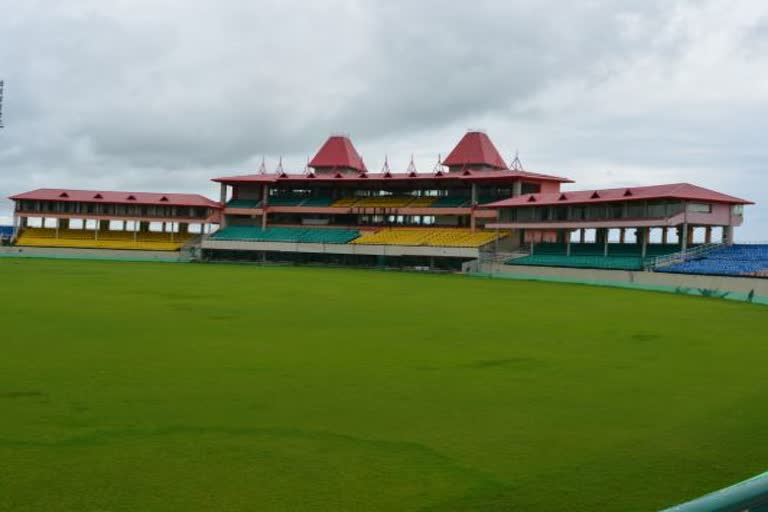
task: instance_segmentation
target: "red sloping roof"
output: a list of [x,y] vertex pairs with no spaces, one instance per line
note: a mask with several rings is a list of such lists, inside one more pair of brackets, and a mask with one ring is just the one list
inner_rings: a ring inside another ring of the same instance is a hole
[[156,205],[205,207],[212,208],[221,208],[220,204],[201,195],[194,194],[136,192],[104,191],[89,190],[55,189],[43,188],[11,196],[10,200],[34,200],[72,202]]
[[629,187],[606,189],[598,189],[552,193],[528,194],[487,204],[482,206],[499,208],[521,206],[534,206],[626,201],[672,198],[696,201],[735,204],[754,204],[753,202],[687,183],[636,187]]
[[365,164],[349,138],[342,136],[331,136],[322,146],[312,160],[310,161],[309,166],[315,168],[349,168],[361,171],[367,171]]
[[507,166],[489,137],[484,132],[467,132],[443,162],[443,165],[450,166],[477,165],[486,165],[498,169],[506,169]]
[[345,174],[338,176],[334,174],[316,174],[310,177],[305,174],[292,174],[280,175],[275,173],[234,176],[215,178],[211,181],[222,183],[274,183],[284,181],[306,182],[329,181],[365,182],[378,181],[411,181],[415,182],[428,180],[433,181],[462,181],[509,180],[553,181],[570,183],[571,179],[524,171],[501,170],[497,171],[468,171],[464,173],[444,173],[441,177],[431,173],[419,173],[414,176],[408,173],[367,173],[364,178],[359,175]]

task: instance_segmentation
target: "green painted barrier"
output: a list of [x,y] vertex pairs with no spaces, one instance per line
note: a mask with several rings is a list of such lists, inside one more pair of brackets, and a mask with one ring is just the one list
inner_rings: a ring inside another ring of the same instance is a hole
[[531,281],[537,281],[567,284],[575,284],[633,289],[638,290],[660,292],[716,298],[759,304],[768,305],[768,297],[745,293],[691,287],[655,285],[625,282],[621,281],[594,280],[558,277],[523,275],[519,274],[503,273],[469,272],[469,276],[486,278]]
[[667,509],[661,512],[768,512],[768,472],[767,472],[747,480],[686,503]]
[[173,263],[188,263],[190,259],[181,257],[175,258],[171,257],[155,258],[124,256],[102,256],[83,254],[39,254],[17,253],[0,253],[0,258],[33,259],[75,260],[104,261],[142,262]]

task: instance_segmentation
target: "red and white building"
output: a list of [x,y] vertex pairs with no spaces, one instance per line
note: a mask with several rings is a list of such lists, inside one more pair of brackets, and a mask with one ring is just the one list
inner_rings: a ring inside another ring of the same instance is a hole
[[69,229],[78,223],[79,228],[93,231],[94,237],[98,238],[99,232],[127,230],[130,224],[132,232],[148,232],[152,222],[170,235],[175,232],[188,233],[190,225],[198,225],[197,232],[204,232],[219,221],[220,204],[201,195],[192,194],[134,192],[43,188],[15,195],[9,198],[15,203],[14,214],[14,224],[21,233],[30,226],[30,220],[35,220],[39,227],[50,227],[56,231]]
[[[431,224],[446,226],[480,228],[495,217],[495,211],[477,208],[480,203],[531,193],[559,192],[561,184],[573,182],[566,178],[509,168],[487,135],[482,132],[468,132],[444,160],[430,172],[418,172],[412,162],[406,172],[392,172],[387,165],[378,173],[371,173],[348,137],[332,136],[321,146],[303,174],[290,174],[283,171],[222,177],[213,180],[221,185],[220,201],[223,206],[223,225],[258,222],[263,228],[272,225],[300,225],[310,216],[315,224],[350,226],[402,225],[407,226]],[[392,197],[393,201],[379,201],[382,206],[363,206],[377,203],[376,198]],[[429,198],[442,199],[437,206],[428,202]],[[408,198],[426,199],[422,201],[408,201]],[[295,201],[282,198],[305,199]]]
[[[435,257],[468,261],[487,251],[511,251],[540,242],[585,242],[587,231],[608,248],[608,238],[624,242],[631,231],[634,244],[642,245],[642,256],[652,235],[674,250],[686,251],[698,230],[704,242],[733,242],[733,229],[743,223],[743,207],[752,202],[688,183],[575,191],[564,189],[573,181],[565,177],[526,171],[517,159],[508,166],[486,133],[472,130],[463,136],[446,158],[427,171],[418,171],[412,161],[405,171],[395,172],[385,163],[380,172],[371,172],[347,136],[333,136],[324,142],[302,173],[287,173],[280,164],[275,172],[267,172],[264,164],[254,173],[213,178],[220,187],[218,202],[193,194],[155,193],[58,189],[41,189],[12,196],[16,225],[22,237],[34,218],[52,232],[38,233],[40,238],[72,237],[73,221],[77,229],[91,231],[95,241],[105,232],[147,233],[152,225],[161,227],[160,232],[190,234],[189,225],[200,225],[195,233],[205,233],[216,224],[220,233],[200,239],[198,248],[211,259],[234,252],[240,257],[299,254],[340,254],[354,265],[356,257],[396,257],[426,258],[430,265]],[[302,239],[275,239],[269,229],[344,230],[351,232],[349,241],[330,241],[310,233],[313,243],[304,243]],[[424,244],[410,236],[416,230],[438,230]],[[237,237],[217,236],[226,229],[239,231]],[[459,242],[451,236],[462,232]],[[380,232],[388,236],[370,238]],[[495,233],[487,239],[482,234]]]
[[487,204],[482,207],[497,212],[497,220],[486,226],[493,229],[517,230],[521,235],[521,240],[525,243],[546,241],[568,243],[574,230],[579,232],[579,242],[585,242],[586,230],[595,230],[597,240],[607,243],[612,231],[617,232],[619,241],[623,243],[628,230],[632,230],[641,244],[648,244],[654,230],[660,232],[660,243],[667,244],[672,240],[669,235],[672,231],[683,252],[693,243],[695,230],[704,231],[703,242],[713,243],[713,230],[719,227],[721,243],[733,243],[733,229],[743,223],[743,207],[753,202],[687,183],[676,184],[531,194],[513,197]]

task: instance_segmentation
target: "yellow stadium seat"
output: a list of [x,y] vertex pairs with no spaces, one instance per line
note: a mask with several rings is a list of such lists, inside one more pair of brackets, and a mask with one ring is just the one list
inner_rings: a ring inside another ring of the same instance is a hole
[[437,198],[435,197],[418,197],[411,202],[408,207],[412,208],[425,207],[429,207],[434,203]]
[[331,207],[350,207],[356,203],[358,199],[359,198],[343,198],[335,201],[331,204]]
[[437,199],[433,197],[418,197],[407,195],[390,195],[388,196],[356,197],[339,199],[332,203],[331,207],[381,208],[427,207]]
[[153,232],[140,232],[136,233],[125,231],[100,231],[97,236],[94,231],[88,230],[62,229],[58,230],[58,237],[55,229],[47,228],[28,228],[23,230],[17,239],[16,246],[36,247],[110,249],[169,251],[176,251],[196,235],[187,233],[175,233],[172,241],[169,233]]
[[451,247],[480,247],[492,242],[497,239],[508,235],[508,232],[482,231],[473,232],[469,229],[453,228],[386,228],[378,231],[365,234],[349,243],[357,244],[380,245],[428,246]]

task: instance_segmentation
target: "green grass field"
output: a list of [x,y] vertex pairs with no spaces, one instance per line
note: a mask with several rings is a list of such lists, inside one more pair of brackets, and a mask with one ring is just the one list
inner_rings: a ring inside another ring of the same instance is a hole
[[711,299],[604,288],[386,272],[213,265],[88,262],[0,259],[0,511],[548,511],[654,511],[768,469],[768,308]]

